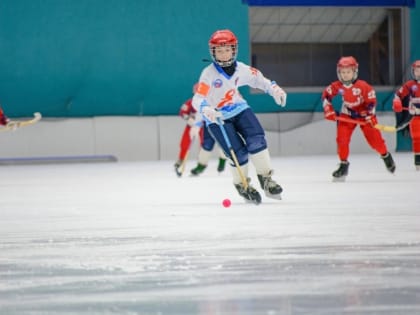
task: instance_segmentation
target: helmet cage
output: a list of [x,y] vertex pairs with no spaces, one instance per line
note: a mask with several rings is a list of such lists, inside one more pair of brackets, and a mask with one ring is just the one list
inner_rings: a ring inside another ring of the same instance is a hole
[[420,60],[416,60],[412,65],[411,70],[411,75],[413,79],[413,80],[420,81],[420,75],[415,76],[415,70],[416,68],[420,68]]
[[[236,61],[238,49],[238,42],[236,36],[229,30],[219,30],[214,33],[211,37],[209,41],[209,52],[212,59],[215,63],[222,67],[228,67],[232,65]],[[229,60],[225,61],[218,60],[216,57],[216,47],[224,47],[226,46],[230,46],[232,50],[232,56]]]
[[[237,55],[237,45],[210,45],[210,54],[212,58],[212,60],[220,66],[222,67],[226,67],[230,66],[236,61]],[[229,60],[225,61],[218,60],[216,57],[216,47],[221,47],[223,46],[231,46],[232,50],[232,56]]]
[[[343,84],[350,84],[356,80],[358,76],[358,64],[355,58],[350,56],[351,57],[342,57],[337,64],[337,70],[336,68],[338,80],[339,79]],[[353,76],[351,80],[349,81],[345,81],[341,76],[339,71],[343,68],[351,68],[353,71]]]

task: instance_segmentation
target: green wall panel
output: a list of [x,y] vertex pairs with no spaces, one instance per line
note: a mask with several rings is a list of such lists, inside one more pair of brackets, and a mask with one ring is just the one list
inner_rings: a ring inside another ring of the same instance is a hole
[[420,59],[420,43],[419,39],[420,35],[420,6],[418,6],[410,10],[410,34],[411,52],[412,60],[416,60]]
[[[209,58],[207,40],[216,29],[230,28],[239,38],[239,59],[249,63],[248,7],[239,0],[222,1],[180,0],[147,1],[131,0],[1,0],[0,5],[0,102],[9,116],[28,116],[38,110],[45,116],[70,117],[108,115],[176,115],[181,103],[191,95],[191,89],[206,64],[202,59]],[[250,94],[249,89],[243,87],[242,92],[256,112],[297,111],[321,111],[320,96],[321,90],[313,92],[289,92],[287,108],[279,109],[268,95]],[[412,8],[410,12],[411,54],[415,60],[420,58],[420,44],[417,39],[420,28],[420,8]],[[393,90],[378,92],[378,110],[390,110]]]
[[204,65],[202,58],[208,58],[207,41],[211,34],[218,28],[230,28],[236,33],[241,44],[240,57],[248,59],[248,7],[239,1],[203,1],[173,0],[155,1],[123,0],[1,0],[0,8],[0,101],[9,116],[29,115],[35,111],[40,111],[46,116],[142,115],[167,114],[176,113],[185,98],[191,96],[191,89]]

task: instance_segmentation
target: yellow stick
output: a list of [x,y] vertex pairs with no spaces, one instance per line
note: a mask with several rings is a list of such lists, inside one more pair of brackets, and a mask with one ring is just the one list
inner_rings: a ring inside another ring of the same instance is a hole
[[42,116],[39,112],[35,112],[37,113],[34,113],[34,118],[26,120],[13,120],[9,121],[7,125],[2,128],[0,128],[0,131],[6,131],[15,130],[19,128],[31,125],[41,120]]
[[[361,125],[366,125],[370,123],[366,121],[355,120],[355,119],[339,116],[335,118],[337,119],[335,120],[340,121],[346,122],[353,123]],[[395,127],[393,126],[377,124],[373,126],[376,129],[387,132],[395,132],[397,131]]]

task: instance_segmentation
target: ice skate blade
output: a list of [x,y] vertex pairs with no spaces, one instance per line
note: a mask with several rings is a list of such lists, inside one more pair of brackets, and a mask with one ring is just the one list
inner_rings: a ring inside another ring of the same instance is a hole
[[282,200],[281,193],[277,194],[270,194],[270,193],[265,191],[264,194],[265,192],[265,196],[271,199],[280,200]]
[[346,178],[346,176],[342,176],[340,177],[334,177],[332,178],[332,182],[345,182]]
[[251,200],[244,198],[245,202],[248,204],[252,204],[257,205],[261,204],[261,200],[255,200],[257,199]]
[[396,174],[395,173],[396,168],[395,167],[392,169],[387,168],[387,171],[392,174]]
[[261,203],[262,199],[259,193],[254,196],[250,196],[252,195],[248,194],[248,198],[246,197],[242,196],[244,199],[246,203],[248,203],[258,205]]

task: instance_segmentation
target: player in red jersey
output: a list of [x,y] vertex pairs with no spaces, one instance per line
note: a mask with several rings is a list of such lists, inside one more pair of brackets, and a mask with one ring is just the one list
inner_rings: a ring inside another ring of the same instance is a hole
[[[412,139],[412,150],[414,154],[414,163],[417,170],[420,170],[420,60],[416,60],[411,67],[411,72],[412,80],[407,81],[396,91],[393,103],[393,110],[397,113],[403,114],[408,113],[411,117],[409,124],[410,135]],[[406,112],[402,113],[404,109]]]
[[[378,123],[375,111],[377,102],[374,89],[365,81],[358,79],[358,63],[354,57],[350,56],[340,58],[337,65],[337,75],[339,80],[333,82],[323,91],[322,95],[324,115],[325,119],[335,121],[337,120],[337,115],[366,123],[360,124],[361,130],[365,138],[372,149],[378,152],[383,160],[388,171],[392,173],[395,171],[395,164],[383,138],[379,130],[373,127]],[[337,151],[340,161],[339,168],[332,173],[333,181],[343,181],[348,173],[349,164],[348,160],[351,137],[358,123],[338,120],[336,137],[337,145]],[[336,95],[341,95],[342,103],[340,114],[336,113],[332,104],[332,100]]]

